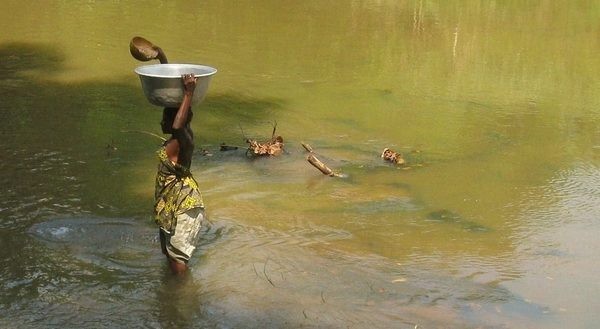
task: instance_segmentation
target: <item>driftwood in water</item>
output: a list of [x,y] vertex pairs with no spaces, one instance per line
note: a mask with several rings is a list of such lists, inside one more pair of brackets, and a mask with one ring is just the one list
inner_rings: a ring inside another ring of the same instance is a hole
[[307,151],[311,153],[313,152],[313,150],[311,146],[310,145],[303,142],[301,144],[305,149]]
[[385,148],[382,153],[381,156],[384,160],[391,162],[398,165],[402,165],[406,164],[406,162],[402,156],[402,154],[396,152],[388,148]]
[[228,145],[225,143],[221,143],[220,146],[220,151],[228,151],[237,150],[238,148],[238,146],[234,146]]
[[283,153],[283,148],[284,146],[283,139],[281,136],[277,136],[264,143],[260,143],[255,140],[247,139],[246,141],[249,145],[247,153],[257,156],[277,156]]
[[282,136],[275,136],[277,125],[275,121],[273,128],[272,135],[271,139],[265,142],[261,143],[255,140],[249,139],[247,137],[246,141],[249,145],[247,152],[247,154],[251,154],[257,156],[277,156],[283,153],[284,144]]
[[313,150],[311,146],[305,143],[301,143],[304,148],[310,153],[307,157],[307,161],[316,168],[322,173],[331,177],[342,177],[342,175],[333,171],[313,154]]
[[319,170],[325,175],[331,176],[335,176],[335,173],[328,167],[312,154],[309,154],[307,158],[308,162],[310,163]]

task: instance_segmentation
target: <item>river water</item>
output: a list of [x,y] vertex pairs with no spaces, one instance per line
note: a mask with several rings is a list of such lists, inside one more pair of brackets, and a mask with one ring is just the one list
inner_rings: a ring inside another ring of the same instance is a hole
[[[0,155],[0,247],[0,327],[43,328],[47,327],[258,328],[594,328],[600,321],[600,254],[600,81],[600,5],[593,1],[422,1],[211,1],[55,1],[25,2],[8,0],[0,13]],[[129,56],[128,41],[138,34],[163,47],[171,63],[200,63],[218,68],[204,102],[194,109],[195,152],[192,170],[201,185],[209,219],[186,278],[172,278],[160,253],[156,228],[151,219],[158,139],[144,132],[159,133],[161,110],[145,101],[134,68],[143,64]],[[249,159],[245,154],[245,138],[268,140],[274,128],[285,140],[285,154],[276,158]],[[325,177],[308,163],[301,142],[310,144],[319,158],[344,177]],[[387,147],[402,153],[409,164],[398,167],[383,161],[379,154]],[[236,151],[219,152],[220,143],[241,147]]]

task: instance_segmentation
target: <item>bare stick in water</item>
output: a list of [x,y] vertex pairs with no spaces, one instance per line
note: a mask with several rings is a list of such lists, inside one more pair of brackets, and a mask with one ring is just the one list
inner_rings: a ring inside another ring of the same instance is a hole
[[302,142],[301,144],[304,148],[304,149],[310,153],[313,153],[313,149],[312,148],[309,144]]
[[274,283],[272,281],[267,274],[266,271],[267,261],[268,263],[269,259],[268,257],[267,260],[266,260],[264,265],[263,272],[265,276],[265,277],[271,285],[275,287]]
[[312,153],[307,156],[307,161],[320,171],[325,175],[327,175],[331,177],[340,177],[340,175],[334,172],[326,165],[322,162],[315,156]]
[[247,138],[241,125],[242,124],[238,124],[239,127],[241,132],[244,139],[245,140],[249,139]]
[[272,133],[272,138],[276,137],[275,136],[277,125],[277,121],[274,121]]

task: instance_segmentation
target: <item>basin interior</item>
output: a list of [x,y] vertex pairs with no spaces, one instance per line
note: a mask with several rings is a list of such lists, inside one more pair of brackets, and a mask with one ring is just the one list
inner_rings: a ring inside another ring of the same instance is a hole
[[154,65],[149,65],[136,68],[135,72],[140,75],[152,77],[169,78],[181,78],[181,74],[193,74],[197,77],[208,76],[215,74],[217,71],[216,69],[208,66],[191,64],[156,64]]

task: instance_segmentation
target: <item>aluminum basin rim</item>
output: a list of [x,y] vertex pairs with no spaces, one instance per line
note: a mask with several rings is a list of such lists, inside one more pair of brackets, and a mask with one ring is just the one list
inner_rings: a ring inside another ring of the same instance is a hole
[[204,65],[192,64],[154,64],[150,65],[146,65],[138,67],[134,70],[138,75],[146,77],[165,78],[181,78],[181,74],[177,75],[178,74],[171,75],[157,74],[147,73],[140,70],[147,69],[161,66],[180,67],[187,68],[185,67],[195,68],[208,69],[209,72],[197,74],[194,74],[195,77],[205,77],[213,75],[217,73],[217,69],[209,66]]

